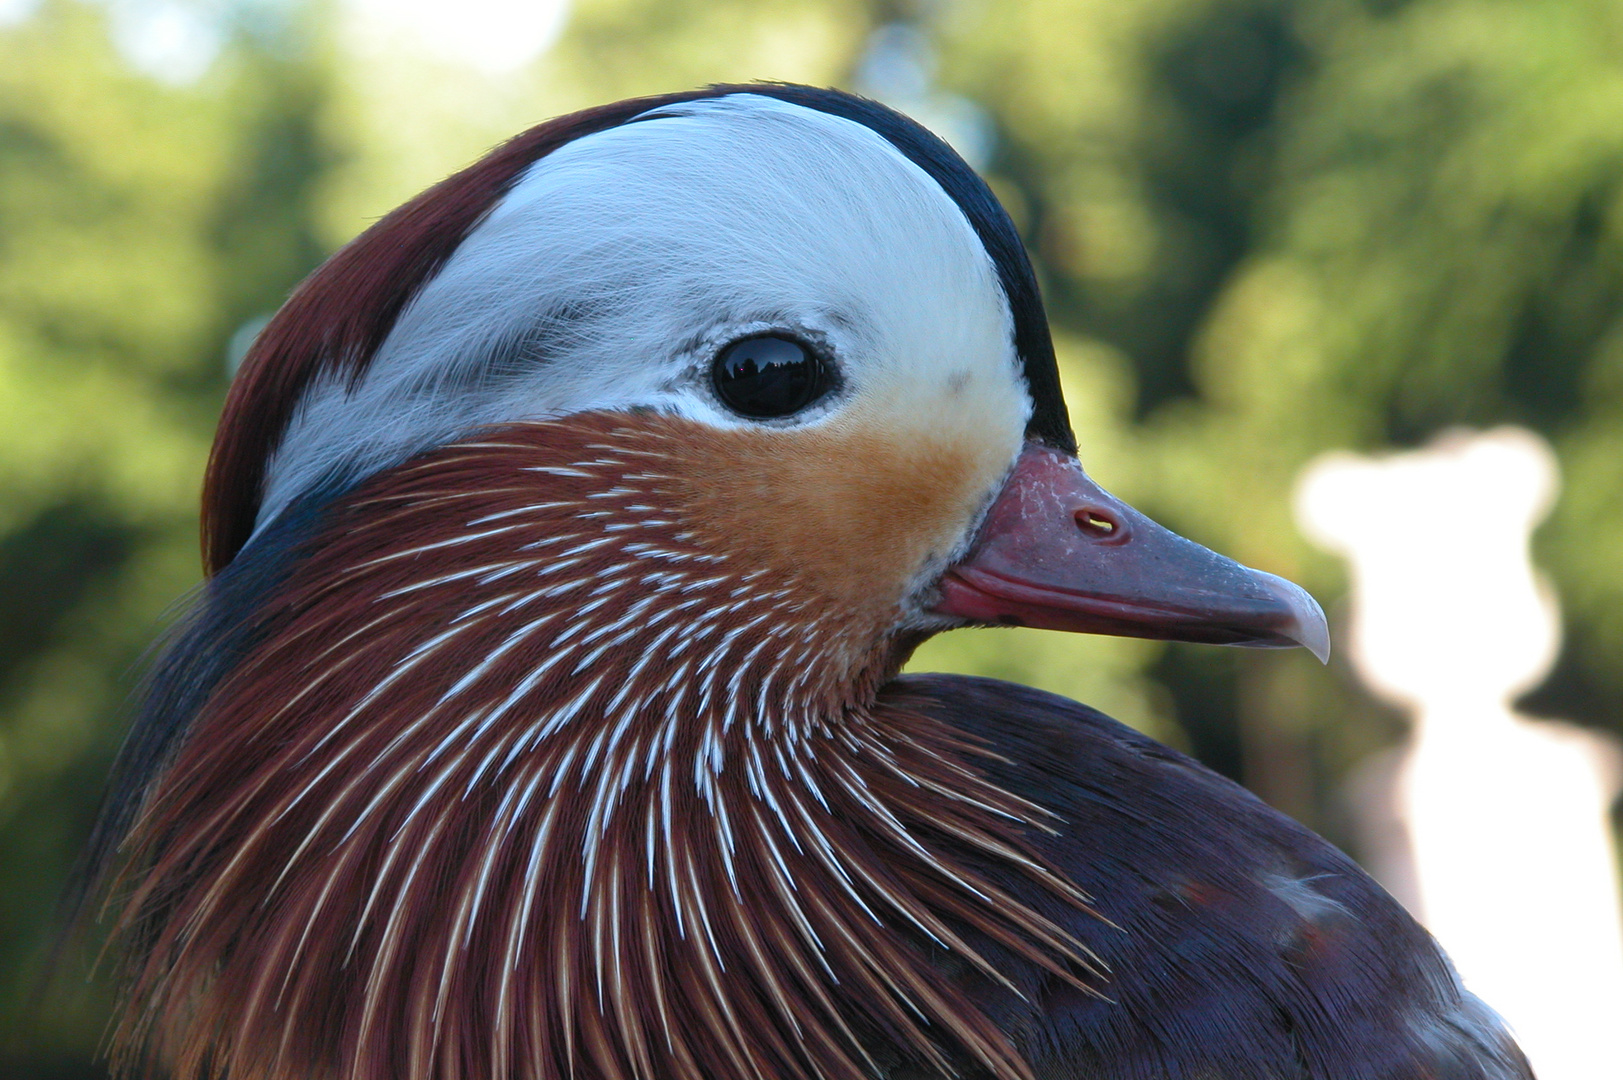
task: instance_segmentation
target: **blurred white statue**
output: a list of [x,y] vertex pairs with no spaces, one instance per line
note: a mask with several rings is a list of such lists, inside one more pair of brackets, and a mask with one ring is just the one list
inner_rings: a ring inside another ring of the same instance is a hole
[[1510,1021],[1541,1080],[1594,1080],[1623,1077],[1623,936],[1617,868],[1608,811],[1619,787],[1619,754],[1610,740],[1565,724],[1516,715],[1510,702],[1545,677],[1559,651],[1557,598],[1530,564],[1529,536],[1552,504],[1559,477],[1555,456],[1539,437],[1522,429],[1502,428],[1485,433],[1451,432],[1423,450],[1377,458],[1329,453],[1305,469],[1298,490],[1298,519],[1311,539],[1348,557],[1353,585],[1350,654],[1357,672],[1374,692],[1413,714],[1413,737],[1390,764],[1385,784],[1365,784],[1364,824],[1372,870],[1415,912],[1451,954],[1467,985]]

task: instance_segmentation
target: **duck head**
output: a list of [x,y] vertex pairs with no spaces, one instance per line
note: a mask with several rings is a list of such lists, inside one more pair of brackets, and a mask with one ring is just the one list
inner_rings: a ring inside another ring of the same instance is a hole
[[1094,485],[1078,461],[1035,276],[1010,220],[985,186],[940,140],[886,109],[842,94],[762,85],[620,104],[537,129],[385,220],[310,281],[264,333],[227,405],[205,497],[205,551],[214,571],[304,495],[354,484],[476,430],[594,412],[683,429],[709,458],[691,462],[707,526],[799,572],[856,609],[876,609],[862,631],[932,632],[967,623],[1020,624],[1065,630],[1267,647],[1303,644],[1322,659],[1329,648],[1323,612],[1303,590],[1272,575],[1242,567],[1164,529]]

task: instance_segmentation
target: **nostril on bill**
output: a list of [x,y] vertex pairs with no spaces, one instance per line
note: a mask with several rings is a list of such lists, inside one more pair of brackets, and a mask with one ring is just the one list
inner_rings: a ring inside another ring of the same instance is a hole
[[1122,534],[1121,522],[1113,515],[1098,508],[1086,507],[1075,511],[1074,518],[1079,529],[1090,537],[1101,540],[1119,539]]

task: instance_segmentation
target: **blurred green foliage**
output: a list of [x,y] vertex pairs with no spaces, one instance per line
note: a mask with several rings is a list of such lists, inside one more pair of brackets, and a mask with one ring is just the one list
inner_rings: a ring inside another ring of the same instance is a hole
[[[1289,514],[1298,467],[1324,448],[1410,445],[1451,424],[1527,423],[1556,443],[1568,485],[1539,551],[1565,602],[1568,641],[1559,668],[1531,704],[1595,726],[1623,727],[1623,4],[1595,0],[579,0],[561,42],[527,70],[498,78],[374,46],[345,31],[344,8],[314,0],[197,1],[225,43],[201,79],[181,84],[138,72],[112,44],[106,5],[48,0],[0,27],[0,934],[0,1033],[0,1075],[91,1077],[107,1003],[99,988],[56,996],[25,1032],[25,1016],[60,884],[87,829],[144,650],[197,576],[195,495],[234,336],[366,221],[529,122],[596,102],[712,81],[766,78],[853,85],[878,27],[902,23],[925,47],[933,89],[978,103],[993,147],[985,169],[1029,239],[1050,302],[1084,461],[1102,482],[1176,528],[1252,564],[1299,579],[1330,601],[1344,592],[1338,566],[1300,541]],[[932,641],[914,663],[1018,678],[1087,700],[1198,754],[1334,837],[1337,786],[1353,763],[1399,736],[1400,722],[1360,694],[1341,663],[1320,670],[1308,657],[979,630]]]

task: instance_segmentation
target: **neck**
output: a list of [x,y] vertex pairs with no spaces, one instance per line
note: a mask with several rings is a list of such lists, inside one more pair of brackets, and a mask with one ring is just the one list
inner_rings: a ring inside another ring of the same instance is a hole
[[950,950],[993,981],[1002,977],[965,935],[989,939],[1072,980],[1088,961],[1063,931],[969,867],[1010,866],[1074,905],[1085,899],[1029,854],[1021,833],[1046,824],[1044,812],[983,780],[976,747],[928,716],[881,706],[876,696],[907,650],[892,634],[898,602],[771,557],[769,542],[743,544],[706,509],[717,500],[668,421],[586,419],[517,427],[436,451],[343,497],[259,612],[259,642],[210,695],[135,824],[127,923],[140,928],[124,1046],[154,1053],[181,1078],[557,1077],[854,1080],[876,1074],[863,1042],[878,1037],[937,1071],[965,1058],[1008,1080],[1030,1075],[1007,1038],[929,965],[928,950]]

